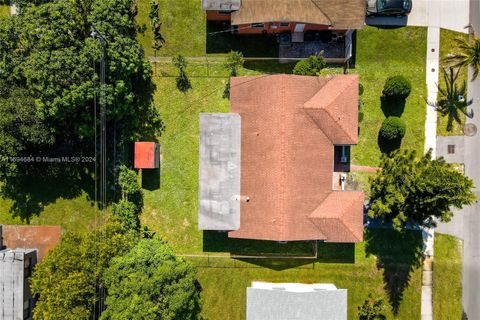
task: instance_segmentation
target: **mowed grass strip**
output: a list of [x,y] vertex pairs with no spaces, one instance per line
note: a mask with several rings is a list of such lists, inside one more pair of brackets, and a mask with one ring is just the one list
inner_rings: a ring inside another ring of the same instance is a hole
[[0,5],[0,19],[5,18],[10,16],[10,6],[4,5]]
[[[354,263],[335,261],[335,257],[345,256],[348,249],[330,248],[326,245],[319,249],[319,255],[324,250],[328,252],[329,259],[313,262],[306,260],[288,260],[260,259],[244,261],[236,260],[234,265],[227,263],[225,258],[212,258],[208,267],[204,266],[210,262],[193,258],[191,262],[197,265],[203,264],[198,270],[204,304],[203,309],[203,316],[207,319],[228,319],[235,320],[245,319],[246,313],[246,288],[250,286],[253,281],[316,283],[333,283],[339,288],[348,288],[348,319],[357,319],[357,308],[371,292],[377,297],[383,297],[387,304],[385,316],[389,319],[416,319],[420,317],[421,268],[416,266],[408,274],[408,283],[399,283],[404,277],[401,271],[394,270],[388,266],[384,268],[380,262],[380,258],[372,254],[367,256],[367,252],[374,251],[383,259],[397,261],[395,265],[402,265],[411,260],[408,256],[410,241],[389,248],[390,230],[376,230],[372,233],[378,233],[376,239],[385,238],[384,244],[371,245],[367,243],[356,244],[351,252],[354,259]],[[397,313],[393,312],[390,303],[389,286],[386,285],[386,278],[391,279],[395,278],[397,282],[393,284],[403,288]],[[419,232],[408,236],[416,242],[421,238]],[[385,246],[381,251],[375,251],[377,246]],[[391,257],[386,257],[386,250],[391,250]],[[401,252],[408,252],[404,257]]]
[[[448,68],[449,66],[443,60],[450,54],[456,51],[458,44],[454,39],[468,39],[468,35],[466,34],[444,29],[440,29],[440,54],[439,52],[440,61],[439,78],[438,82],[441,88],[445,88],[445,81],[443,75],[443,68]],[[437,135],[442,136],[452,136],[463,135],[463,126],[466,116],[461,115],[462,124],[453,123],[453,128],[450,132],[446,130],[448,117],[437,113]],[[464,81],[468,90],[468,68],[461,68],[459,71],[459,76],[456,84],[460,87]]]
[[355,68],[351,69],[349,73],[356,73],[360,75],[360,82],[364,87],[364,93],[361,98],[363,102],[362,109],[364,118],[360,125],[359,145],[352,148],[352,163],[362,165],[377,166],[381,152],[378,143],[378,133],[385,116],[381,108],[381,97],[384,84],[388,77],[396,75],[403,75],[412,82],[412,91],[406,102],[404,111],[401,116],[407,126],[406,134],[402,141],[401,148],[408,148],[423,152],[426,109],[426,87],[425,83],[426,71],[426,28],[414,27],[408,27],[392,29],[385,29],[370,27],[357,31],[356,61]]
[[462,242],[455,237],[436,233],[435,238],[434,250],[435,254],[434,263],[433,281],[434,285],[433,294],[433,312],[435,320],[439,320],[462,319],[462,253],[463,249]]

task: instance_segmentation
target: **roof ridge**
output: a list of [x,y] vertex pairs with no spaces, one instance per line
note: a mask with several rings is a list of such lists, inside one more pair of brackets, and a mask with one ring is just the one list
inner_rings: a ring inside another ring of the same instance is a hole
[[[334,92],[336,93],[333,99],[326,105],[319,108],[314,108],[306,106],[313,98],[323,91],[326,85],[335,79],[339,79],[339,76],[331,76],[333,77],[328,77],[327,82],[308,100],[304,104],[302,109],[315,109],[319,109],[324,110],[331,120],[340,127],[341,130],[345,135],[348,138],[352,141],[355,141],[354,137],[351,136],[347,131],[340,121],[336,120],[330,112],[328,107],[349,89],[354,82],[353,77],[345,76],[340,76],[345,79],[350,79],[349,83],[340,90]],[[329,140],[333,143],[332,139],[328,136],[322,128],[314,119],[308,112],[306,112],[314,122],[320,130],[322,130]]]
[[280,133],[280,137],[281,141],[280,146],[281,160],[280,171],[281,169],[280,188],[280,232],[284,238],[286,234],[284,216],[286,215],[285,211],[286,187],[286,169],[287,165],[286,156],[286,105],[285,97],[286,93],[286,84],[285,82],[286,78],[285,74],[280,76],[281,82],[281,110]]
[[[346,209],[348,209],[349,210],[344,210],[343,213],[342,217],[338,219],[341,221],[341,222],[345,227],[354,237],[355,238],[359,241],[363,240],[359,238],[358,238],[354,232],[352,230],[347,223],[345,223],[344,219],[345,213],[350,211],[350,209],[354,206],[354,202],[352,201]],[[343,191],[339,191],[337,192],[341,192]]]

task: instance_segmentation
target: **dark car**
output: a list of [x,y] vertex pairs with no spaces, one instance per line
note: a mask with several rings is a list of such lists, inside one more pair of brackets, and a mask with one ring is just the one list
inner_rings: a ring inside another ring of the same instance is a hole
[[412,0],[367,0],[367,15],[407,15],[410,13],[412,6]]

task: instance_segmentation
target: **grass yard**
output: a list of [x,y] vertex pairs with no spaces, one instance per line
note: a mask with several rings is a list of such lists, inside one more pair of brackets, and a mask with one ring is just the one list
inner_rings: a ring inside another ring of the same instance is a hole
[[426,71],[425,61],[427,32],[426,28],[418,28],[412,27],[392,29],[382,29],[371,27],[367,27],[357,32],[356,64],[350,73],[358,73],[364,88],[362,111],[365,117],[360,124],[359,144],[352,148],[352,160],[354,164],[377,166],[381,152],[378,142],[378,133],[385,116],[382,110],[380,99],[385,81],[388,77],[396,75],[403,75],[412,82],[412,91],[406,102],[404,111],[401,116],[406,123],[407,127],[406,134],[402,141],[401,148],[412,148],[423,154],[424,134],[424,127],[426,112],[425,102],[426,94],[426,87],[425,83]]
[[[357,319],[357,306],[361,304],[371,291],[377,297],[383,297],[387,305],[386,319],[418,319],[420,315],[420,299],[421,277],[420,259],[418,255],[419,245],[421,238],[419,233],[412,233],[401,240],[389,230],[371,230],[366,233],[367,242],[356,245],[354,250],[345,249],[347,253],[336,247],[334,255],[352,255],[355,263],[321,259],[315,263],[298,260],[258,260],[243,261],[235,260],[235,267],[231,259],[222,261],[210,260],[211,267],[199,267],[199,279],[203,289],[203,298],[204,302],[203,313],[205,319],[225,319],[236,320],[245,319],[246,305],[246,288],[255,280],[276,282],[327,283],[333,283],[339,288],[348,288],[348,319]],[[318,249],[320,253],[325,252],[330,244]],[[392,310],[393,306],[399,307],[395,315]]]
[[[171,56],[181,54],[187,56],[201,56],[205,55],[206,41],[206,21],[205,14],[201,7],[201,1],[189,0],[180,1],[172,0],[159,0],[159,17],[162,24],[161,29],[161,33],[166,42],[163,48],[158,52],[157,56]],[[141,26],[146,25],[146,30],[143,35],[139,34],[138,39],[145,49],[147,57],[155,55],[152,48],[152,34],[149,15],[150,5],[150,0],[138,0],[138,8],[137,23]]]
[[462,243],[456,238],[452,236],[444,235],[436,233],[435,238],[435,251],[433,279],[434,288],[433,295],[433,312],[435,320],[439,320],[462,319]]
[[10,15],[10,6],[4,5],[0,5],[0,19],[7,17],[11,16]]
[[[455,40],[456,38],[460,38],[467,39],[468,35],[466,34],[444,29],[441,29],[440,34],[440,66],[439,83],[442,88],[444,87],[445,83],[443,76],[443,68],[448,66],[443,62],[444,58],[453,51],[458,46]],[[447,121],[447,117],[443,117],[440,113],[438,113],[437,122],[437,135],[442,136],[452,136],[463,135],[463,125],[460,125],[455,122],[454,123],[452,131],[446,131]],[[468,86],[468,68],[462,68],[459,72],[458,84],[459,86],[464,82]],[[465,120],[465,116],[461,116],[462,122],[466,121]]]

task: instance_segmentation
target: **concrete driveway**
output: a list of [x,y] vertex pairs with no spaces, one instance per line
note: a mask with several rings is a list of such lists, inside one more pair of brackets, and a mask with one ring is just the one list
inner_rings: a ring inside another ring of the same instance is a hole
[[366,25],[377,26],[409,26],[438,27],[453,30],[459,32],[468,33],[468,29],[464,29],[469,23],[469,12],[470,0],[412,0],[412,11],[408,16],[402,17],[366,17]]

